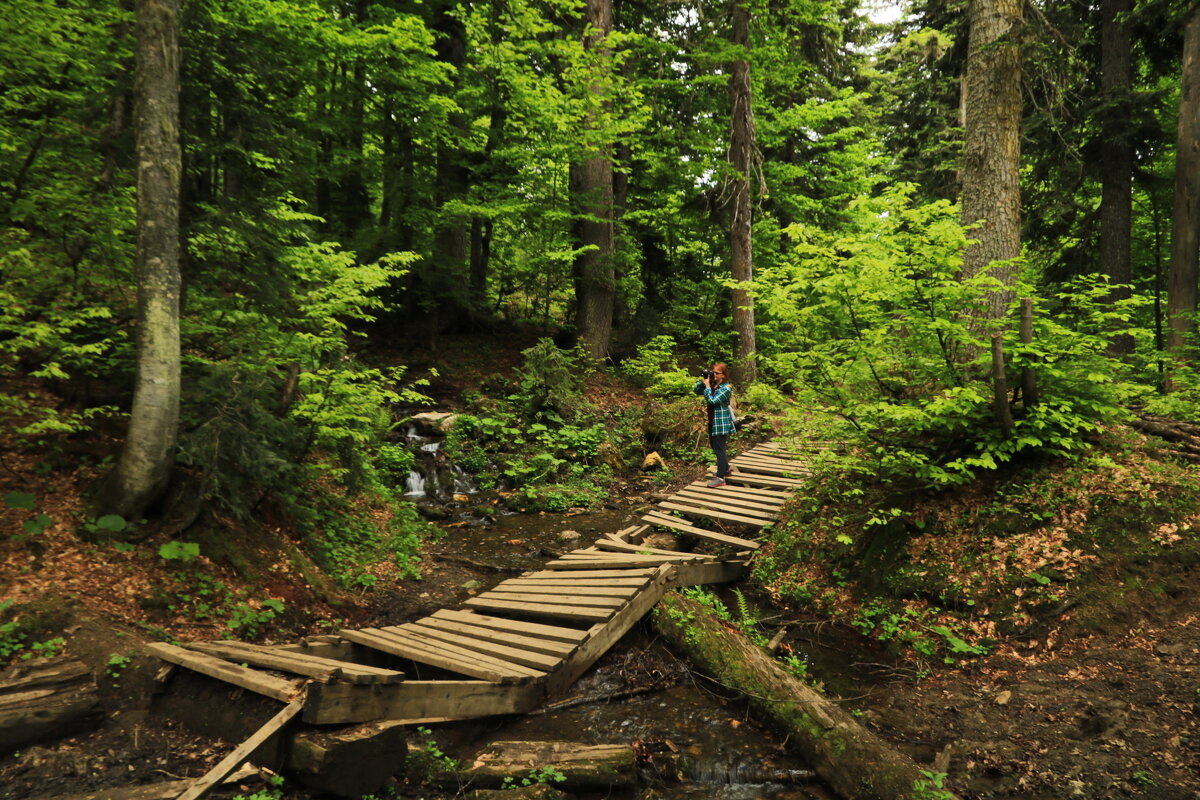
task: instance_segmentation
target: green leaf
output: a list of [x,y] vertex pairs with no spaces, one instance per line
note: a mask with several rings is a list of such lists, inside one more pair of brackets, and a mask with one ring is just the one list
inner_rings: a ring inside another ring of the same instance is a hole
[[127,526],[127,522],[122,516],[114,514],[110,514],[102,516],[97,519],[95,524],[97,529],[109,532],[119,532],[124,530]]
[[21,492],[11,492],[3,496],[3,502],[10,508],[32,510],[35,508],[35,498],[33,494]]
[[158,552],[159,556],[167,561],[176,560],[187,562],[199,556],[200,551],[198,544],[193,542],[171,541],[164,544],[159,547]]

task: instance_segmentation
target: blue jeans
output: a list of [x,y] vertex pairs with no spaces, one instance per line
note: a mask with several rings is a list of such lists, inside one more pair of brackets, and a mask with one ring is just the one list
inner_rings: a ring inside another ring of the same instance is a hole
[[717,459],[717,466],[716,477],[724,479],[729,471],[727,454],[726,449],[728,434],[714,435],[710,433],[710,445]]

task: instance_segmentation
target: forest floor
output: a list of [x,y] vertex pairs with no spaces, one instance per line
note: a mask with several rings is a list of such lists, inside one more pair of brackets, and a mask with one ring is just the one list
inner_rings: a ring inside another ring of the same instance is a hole
[[[849,630],[809,619],[811,634],[791,639],[798,650],[815,642],[835,643],[842,653],[832,661],[814,657],[813,676],[836,689],[871,727],[931,770],[949,772],[949,785],[961,798],[1200,798],[1200,577],[1194,569],[1176,580],[1169,595],[1131,591],[1123,614],[1103,630],[1066,632],[1003,641],[993,654],[915,677],[906,664],[881,654]],[[39,459],[1,442],[5,455],[0,492],[37,490],[40,510],[57,520],[32,544],[11,542],[10,518],[0,533],[0,599],[36,604],[40,620],[28,643],[64,638],[57,649],[92,666],[100,686],[107,721],[98,730],[0,755],[0,800],[18,800],[199,775],[233,746],[190,734],[150,711],[155,661],[135,657],[116,679],[107,673],[113,655],[132,655],[158,631],[183,639],[219,636],[214,625],[150,612],[138,602],[175,567],[80,539],[65,521],[83,519],[82,487],[98,473],[97,459],[74,470],[40,470]],[[497,574],[466,561],[440,557],[442,543],[428,543],[422,580],[382,587],[367,595],[346,594],[334,608],[305,589],[299,576],[281,573],[269,594],[285,596],[300,616],[263,624],[267,636],[286,639],[327,630],[320,622],[396,623],[463,600]],[[462,346],[478,364],[446,369],[432,393],[446,404],[480,375],[516,364],[512,351]],[[625,404],[637,401],[616,381],[596,381],[590,391],[595,402]],[[616,511],[644,501],[662,488],[629,476]],[[1113,573],[1102,578],[1119,588],[1124,576]],[[261,593],[264,587],[234,587]]]

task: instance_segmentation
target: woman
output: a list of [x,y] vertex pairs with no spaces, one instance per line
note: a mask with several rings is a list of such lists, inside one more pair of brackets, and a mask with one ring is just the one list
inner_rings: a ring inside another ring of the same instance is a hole
[[707,416],[710,445],[717,459],[717,469],[715,477],[707,483],[709,488],[726,486],[725,478],[729,471],[726,447],[728,436],[735,432],[734,418],[730,406],[732,395],[732,386],[727,382],[727,365],[720,362],[712,366],[695,385],[693,391],[704,397],[707,405]]

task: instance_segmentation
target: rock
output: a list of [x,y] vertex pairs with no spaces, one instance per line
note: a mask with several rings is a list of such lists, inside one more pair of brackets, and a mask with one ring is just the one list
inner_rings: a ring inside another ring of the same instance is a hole
[[1156,645],[1154,649],[1156,654],[1163,656],[1170,656],[1182,654],[1186,649],[1186,645],[1182,643],[1177,643],[1169,645],[1162,644]]
[[469,590],[477,588],[480,586],[480,582],[477,580],[469,580],[461,584],[460,588]]
[[470,501],[470,497],[468,495],[460,493],[456,493],[452,495],[452,499],[456,502],[464,503]]
[[1012,691],[1006,690],[998,694],[995,699],[995,703],[1002,706],[1006,705],[1011,701],[1012,695]]
[[448,433],[453,427],[459,415],[449,412],[421,412],[409,418],[409,422],[413,423],[421,434],[432,434],[436,435]]
[[558,535],[559,540],[564,541],[573,541],[578,539],[582,536],[578,531],[572,530],[563,530]]
[[601,442],[597,450],[597,457],[601,463],[607,465],[615,472],[620,472],[624,467],[624,461],[618,448],[610,441]]
[[641,471],[651,471],[666,469],[666,463],[660,454],[656,450],[645,456],[641,466]]

